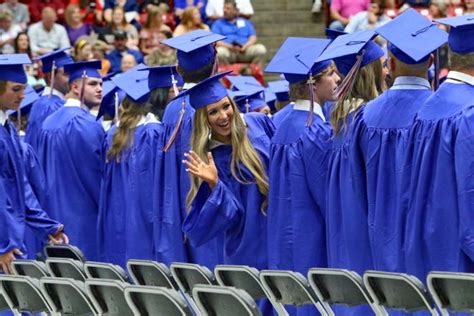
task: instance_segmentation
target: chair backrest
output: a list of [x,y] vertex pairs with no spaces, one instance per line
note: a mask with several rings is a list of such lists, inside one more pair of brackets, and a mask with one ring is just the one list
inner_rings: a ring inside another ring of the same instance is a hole
[[18,312],[40,313],[43,312],[52,312],[52,309],[47,301],[40,288],[38,280],[27,276],[7,275],[0,275],[0,283],[1,291],[5,300],[8,304],[11,310],[14,310]]
[[116,280],[123,282],[129,283],[129,278],[126,272],[120,266],[108,263],[92,262],[89,261],[84,263],[84,268],[86,276],[89,278],[103,279]]
[[264,270],[260,272],[259,277],[271,301],[283,305],[287,305],[300,306],[310,304],[314,305],[322,315],[328,315],[328,310],[325,306],[324,308],[325,302],[320,302],[316,295],[311,288],[307,280],[299,272],[276,270]]
[[126,300],[135,315],[141,315],[145,316],[150,315],[185,316],[193,315],[191,311],[188,307],[184,299],[179,292],[171,289],[149,286],[139,286],[127,285],[124,291]]
[[132,279],[134,283],[138,285],[149,286],[155,286],[164,287],[170,289],[178,290],[178,285],[174,280],[168,267],[162,263],[154,261],[142,260],[129,260],[127,263],[127,268]]
[[31,260],[23,260],[19,259],[12,262],[12,266],[13,274],[17,275],[30,276],[30,277],[40,279],[40,278],[49,276],[49,272],[47,271],[45,263],[43,262]]
[[376,271],[366,271],[363,278],[365,287],[376,304],[385,308],[403,310],[408,312],[423,311],[429,311],[434,315],[438,315],[434,306],[434,302],[421,282],[416,277],[401,273],[395,273]]
[[40,286],[43,292],[54,312],[59,313],[62,315],[91,315],[100,313],[94,307],[85,290],[85,287],[83,282],[71,279],[46,277],[40,280]]
[[47,245],[44,247],[44,251],[48,259],[49,258],[67,258],[83,262],[87,261],[86,260],[85,256],[79,248],[75,246],[67,244],[59,244],[55,245]]
[[467,312],[474,313],[474,273],[442,272],[429,272],[427,279],[428,288],[436,303],[441,310],[447,314],[448,311],[455,312]]
[[255,300],[262,299],[267,297],[259,278],[259,272],[257,269],[247,266],[223,265],[217,265],[214,270],[214,274],[217,281],[221,286],[228,286],[233,287],[244,290]]
[[211,285],[215,284],[215,280],[213,275],[211,271],[207,268],[196,264],[184,263],[172,263],[170,267],[174,280],[176,281],[180,289],[185,293],[192,296],[192,290],[195,285],[200,284],[207,284]]
[[308,280],[312,288],[320,300],[330,304],[341,304],[349,306],[370,305],[375,314],[379,312],[373,300],[365,288],[362,278],[354,271],[339,269],[317,268],[313,268],[308,271]]
[[133,312],[125,300],[124,291],[126,284],[122,282],[115,280],[89,279],[85,281],[86,291],[92,302],[96,310],[101,310],[103,311],[102,315],[118,315],[122,316],[133,315]]
[[2,293],[2,290],[0,285],[0,311],[9,310],[10,310],[10,308],[7,301],[5,299]]
[[83,264],[81,261],[79,261],[67,258],[51,258],[46,260],[46,266],[50,274],[55,277],[62,278],[69,278],[84,282],[87,278],[84,271]]
[[261,315],[261,313],[253,298],[243,290],[232,287],[205,285],[196,285],[193,289],[193,296],[200,310],[204,315],[215,316],[256,316]]

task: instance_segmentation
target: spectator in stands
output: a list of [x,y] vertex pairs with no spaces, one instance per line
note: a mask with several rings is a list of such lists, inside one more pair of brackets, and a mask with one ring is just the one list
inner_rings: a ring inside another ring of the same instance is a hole
[[465,6],[464,14],[473,14],[474,12],[474,0],[465,0],[464,3],[464,8]]
[[391,20],[389,17],[384,14],[385,8],[385,0],[372,0],[372,1],[367,11],[362,11],[351,17],[347,25],[344,30],[345,32],[350,33],[372,29],[376,28],[383,25],[387,23]]
[[122,56],[122,57],[120,69],[122,73],[123,73],[136,66],[137,64],[137,62],[133,54],[126,54]]
[[[205,11],[208,19],[213,21],[222,18],[224,15],[224,0],[208,0]],[[254,10],[250,0],[236,0],[235,2],[240,16],[249,19],[253,16]]]
[[217,43],[217,49],[219,60],[222,64],[228,64],[238,62],[249,62],[261,65],[266,53],[266,48],[261,44],[257,44],[257,38],[255,30],[252,23],[248,20],[238,16],[238,11],[234,0],[225,0],[224,9],[224,18],[215,21],[212,26],[212,32],[226,36],[226,39]]
[[163,12],[168,12],[169,8],[168,0],[144,0],[141,7],[140,11],[148,11],[153,8],[159,7]]
[[0,11],[0,52],[4,54],[13,54],[15,50],[14,46],[14,42],[17,35],[23,30],[19,24],[13,24],[13,18],[11,13],[7,10],[2,10],[4,11]]
[[153,50],[157,48],[159,44],[159,35],[161,31],[171,32],[171,30],[168,26],[163,23],[163,15],[164,13],[161,8],[157,7],[153,7],[148,10],[148,15],[145,23],[140,33],[140,49],[143,54],[146,55],[150,54]]
[[66,10],[65,19],[66,17],[66,28],[68,35],[70,41],[73,46],[80,37],[89,35],[91,32],[91,26],[88,24],[84,24],[81,15],[79,6],[73,4],[69,4]]
[[102,23],[103,19],[103,10],[102,1],[98,0],[70,0],[69,4],[73,4],[78,6],[84,23],[89,25]]
[[19,32],[17,36],[14,41],[14,49],[16,54],[27,54],[30,58],[32,57],[30,45],[30,41],[27,33],[25,32]]
[[6,2],[0,5],[0,10],[8,10],[12,13],[13,19],[13,23],[20,25],[22,29],[22,30],[26,30],[27,26],[30,21],[30,15],[29,11],[28,6],[22,3],[19,3],[18,0],[7,0]]
[[151,66],[166,65],[174,65],[177,61],[176,50],[168,46],[160,43],[162,41],[171,38],[172,36],[171,32],[163,31],[158,34],[159,36],[158,38],[159,42],[158,46],[147,56],[146,60],[146,64]]
[[48,7],[53,9],[57,16],[57,21],[61,24],[65,23],[65,19],[64,16],[66,7],[69,2],[62,0],[42,0],[40,1],[32,1],[29,6],[30,10],[30,18],[33,23],[39,22],[42,18],[42,13],[44,9]]
[[88,61],[93,59],[92,49],[91,45],[88,41],[88,37],[81,37],[83,38],[79,38],[74,46],[74,59],[76,62],[83,61]]
[[205,11],[206,1],[208,0],[175,0],[174,3],[175,15],[181,19],[182,15],[187,7],[194,6],[198,8],[200,10],[202,17],[205,17]]
[[102,64],[102,67],[100,71],[101,75],[104,76],[108,73],[111,67],[111,65],[110,61],[106,58],[106,54],[108,47],[108,45],[104,42],[100,40],[96,40],[93,42],[92,49],[93,59],[98,60],[100,60]]
[[122,30],[117,30],[114,35],[115,35],[115,42],[114,40],[115,49],[107,55],[107,59],[111,62],[111,67],[109,73],[119,72],[121,68],[121,64],[122,58],[125,54],[129,54],[133,55],[138,63],[143,63],[143,56],[140,51],[128,48],[126,44],[127,42],[127,34]]
[[105,30],[105,35],[115,34],[114,33],[119,30],[125,32],[127,36],[127,41],[126,46],[132,49],[138,49],[139,38],[137,29],[132,24],[128,23],[125,17],[125,12],[123,7],[118,6],[113,9],[112,17],[112,21],[109,25]]
[[66,29],[61,25],[56,23],[57,17],[56,12],[51,7],[45,7],[42,12],[42,20],[30,26],[28,33],[30,39],[30,43],[33,55],[35,56],[49,53],[57,49],[71,46]]
[[362,11],[367,11],[370,5],[370,0],[332,0],[330,7],[330,13],[333,20],[329,27],[331,29],[343,31],[345,27],[349,22],[349,18],[353,16]]
[[128,22],[130,23],[134,19],[138,20],[138,5],[136,0],[105,0],[104,5],[104,19],[107,23],[111,23],[113,20],[113,15],[114,11],[117,6],[121,7],[125,13]]
[[176,28],[172,36],[178,36],[189,32],[194,30],[201,29],[209,31],[209,26],[203,23],[199,9],[197,7],[191,6],[184,10],[182,15],[180,24]]

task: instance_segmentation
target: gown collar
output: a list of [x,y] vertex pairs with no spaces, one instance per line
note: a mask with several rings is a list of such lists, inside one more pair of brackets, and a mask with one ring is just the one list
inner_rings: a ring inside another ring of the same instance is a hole
[[182,86],[182,90],[187,90],[195,86],[197,84],[195,83],[184,83],[183,88]]
[[61,98],[61,99],[65,99],[65,95],[56,89],[46,86],[43,91],[42,96],[48,96],[52,88],[52,90],[53,90],[52,94],[57,96]]
[[0,123],[3,127],[4,126],[8,118],[8,116],[5,111],[1,110],[0,111]]
[[[141,118],[137,124],[136,127],[143,125],[146,125],[150,123],[161,123],[156,117],[155,115],[151,113],[147,113],[146,116],[144,114]],[[118,121],[116,125],[118,126],[116,127],[120,126],[120,121]]]
[[96,117],[98,112],[94,111],[90,112],[92,111],[87,107],[85,105],[81,105],[81,104],[80,100],[69,98],[67,99],[66,100],[66,104],[65,102],[64,107],[78,107],[83,109],[90,114],[95,116]]
[[223,143],[213,139],[210,139],[209,144],[209,150],[212,150],[220,146],[222,146],[227,145]]
[[[310,102],[311,101],[307,100],[298,99],[294,104],[293,110],[297,110],[304,111],[309,111],[310,109]],[[314,102],[313,111],[316,115],[317,114],[325,123],[326,119],[322,110],[322,107],[316,102]]]
[[396,78],[390,90],[424,90],[426,89],[431,90],[431,87],[429,81],[425,79],[420,77],[410,76],[401,76]]
[[450,71],[448,74],[446,82],[453,83],[458,83],[456,84],[464,83],[469,85],[474,86],[474,76],[469,75],[461,72],[455,71]]

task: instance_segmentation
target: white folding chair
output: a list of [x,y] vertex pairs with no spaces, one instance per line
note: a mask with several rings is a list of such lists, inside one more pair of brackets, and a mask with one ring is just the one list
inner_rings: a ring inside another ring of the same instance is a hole
[[375,315],[385,315],[384,311],[380,310],[374,303],[374,302],[365,288],[362,278],[356,272],[342,269],[318,268],[313,268],[308,271],[308,280],[310,284],[320,301],[326,302],[330,305],[336,305],[340,304],[352,307],[363,305],[367,305],[370,306]]
[[474,273],[444,272],[433,271],[428,274],[427,279],[427,283],[429,291],[443,315],[449,315],[449,312],[465,312],[474,313]]
[[19,259],[12,262],[12,266],[13,274],[16,275],[30,276],[30,277],[38,279],[49,276],[49,272],[47,271],[45,263],[43,262],[32,260],[23,260]]
[[232,287],[205,285],[197,285],[193,288],[192,292],[199,309],[203,315],[214,316],[260,316],[261,313],[253,298],[243,290]]
[[39,280],[27,276],[7,275],[0,275],[0,284],[1,292],[10,309],[19,315],[23,312],[33,313],[31,314],[46,312],[51,314],[52,309],[42,292],[39,285]]
[[279,305],[279,311],[284,311],[284,315],[288,315],[283,305],[301,306],[313,304],[322,315],[334,315],[326,303],[320,301],[303,275],[297,272],[278,270],[262,270],[259,276],[262,283],[272,302]]
[[116,280],[94,279],[87,279],[85,282],[86,292],[90,298],[95,309],[99,311],[103,311],[104,314],[109,315],[126,316],[133,315],[133,312],[127,303],[124,293],[124,290],[127,284]]
[[154,261],[144,260],[134,260],[136,259],[127,261],[127,268],[132,279],[134,283],[138,285],[151,286],[155,286],[164,287],[170,289],[178,290],[179,289],[177,284],[174,280],[171,274],[170,270],[165,264]]
[[46,260],[46,265],[48,272],[49,270],[50,275],[59,278],[69,278],[84,282],[87,278],[84,271],[83,262],[67,258],[51,258]]
[[95,309],[85,290],[85,287],[83,282],[71,279],[63,278],[43,277],[45,278],[40,279],[40,285],[41,289],[53,311],[61,315],[96,315],[103,312]]
[[407,312],[428,311],[433,315],[439,316],[433,300],[419,279],[411,275],[400,273],[395,273],[376,271],[366,271],[363,276],[364,284],[375,304],[386,312],[386,309],[394,309],[403,310]]
[[87,278],[106,279],[113,280],[117,280],[123,282],[129,283],[129,278],[126,272],[120,266],[108,263],[94,262],[88,261],[84,263],[84,270]]
[[181,316],[188,316],[192,315],[192,311],[188,307],[186,302],[178,291],[171,289],[149,286],[139,286],[127,285],[124,291],[125,297],[128,304],[135,315],[151,316],[154,315]]

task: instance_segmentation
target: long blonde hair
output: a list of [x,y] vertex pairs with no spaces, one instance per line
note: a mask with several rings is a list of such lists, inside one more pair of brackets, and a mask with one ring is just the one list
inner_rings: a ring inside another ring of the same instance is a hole
[[377,80],[381,80],[382,76],[382,62],[377,58],[376,60],[360,69],[358,74],[357,74],[352,87],[347,94],[338,100],[331,114],[331,122],[336,136],[337,135],[347,128],[347,118],[351,113],[355,113],[365,103],[376,98],[379,94],[378,89]]
[[107,161],[115,157],[117,163],[120,163],[123,151],[127,148],[133,146],[134,137],[133,137],[135,129],[137,125],[146,112],[145,105],[135,103],[126,96],[123,101],[119,109],[119,119],[120,123],[117,127],[112,139],[112,144],[107,153]]
[[[231,172],[234,178],[241,183],[245,184],[256,183],[259,191],[265,198],[260,208],[264,214],[267,205],[268,187],[268,181],[264,165],[254,147],[249,140],[246,127],[234,102],[229,97],[229,100],[234,112],[231,125],[231,141],[232,149]],[[205,107],[195,111],[193,129],[191,139],[191,148],[202,160],[208,163],[207,157],[210,128],[207,116],[207,110]],[[187,205],[189,209],[196,195],[202,181],[200,178],[191,175],[191,188],[187,196]],[[245,178],[239,165],[241,164],[246,167],[254,177],[254,181]]]

